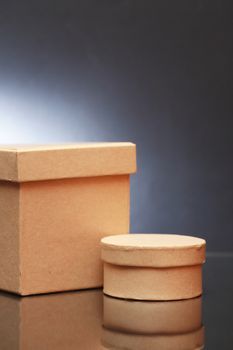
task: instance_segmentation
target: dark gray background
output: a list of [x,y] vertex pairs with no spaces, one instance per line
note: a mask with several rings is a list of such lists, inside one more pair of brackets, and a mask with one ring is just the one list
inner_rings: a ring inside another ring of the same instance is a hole
[[232,185],[233,171],[232,161],[233,141],[232,103],[233,81],[233,20],[232,1],[216,1],[116,0],[80,1],[76,0],[14,1],[0,1],[0,143],[23,142],[116,141],[131,141],[137,143],[138,155],[138,174],[132,178],[132,219],[131,232],[176,232],[193,234],[206,237],[209,251],[233,251],[233,189]]

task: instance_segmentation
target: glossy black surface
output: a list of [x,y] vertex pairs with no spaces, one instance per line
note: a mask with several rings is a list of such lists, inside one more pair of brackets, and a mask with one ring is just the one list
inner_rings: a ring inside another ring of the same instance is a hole
[[210,350],[215,349],[233,349],[233,255],[226,257],[208,257],[204,269],[204,284],[203,307],[203,316],[206,332],[206,349]]
[[[121,308],[121,303],[125,305],[130,302],[117,300],[115,311],[110,316],[112,325],[117,324],[118,329],[111,329],[112,339],[109,341],[114,343],[120,334],[120,343],[111,348],[107,346],[105,330],[109,325],[109,309],[105,311],[105,319],[103,319],[103,297],[102,290],[91,290],[27,297],[21,298],[4,292],[0,293],[0,350],[71,350],[76,349],[84,350],[129,349],[162,350],[158,345],[158,341],[162,342],[164,349],[172,350],[177,349],[181,350],[200,349],[196,347],[185,347],[181,342],[177,348],[177,338],[182,339],[179,329],[186,329],[193,328],[195,334],[198,321],[201,317],[201,303],[205,337],[205,349],[233,349],[233,273],[233,256],[208,256],[204,269],[204,294],[202,298],[191,301],[185,304],[181,301],[176,308],[177,312],[173,316],[179,323],[174,323],[172,319],[166,319],[171,313],[173,302],[163,302],[162,309],[165,313],[154,312],[159,304],[138,302],[131,304],[129,309],[133,310],[132,321],[127,327],[132,329],[128,333],[123,328],[119,331],[119,324],[128,320],[131,316],[129,311],[125,315],[121,313],[126,309]],[[192,318],[187,319],[185,325],[182,319],[183,315],[190,311],[186,308],[192,310]],[[150,329],[149,334],[145,334],[145,326]],[[148,314],[153,322],[148,324]],[[138,315],[139,322],[135,322],[135,315]],[[109,308],[109,304],[104,302],[105,308]],[[188,338],[190,330],[183,337]],[[137,323],[135,334],[133,327]],[[164,334],[163,330],[164,327],[168,330]],[[173,346],[169,345],[175,338]],[[152,330],[157,328],[158,334]],[[148,339],[152,347],[148,347]],[[184,304],[188,307],[182,308]],[[130,308],[135,305],[134,309]]]

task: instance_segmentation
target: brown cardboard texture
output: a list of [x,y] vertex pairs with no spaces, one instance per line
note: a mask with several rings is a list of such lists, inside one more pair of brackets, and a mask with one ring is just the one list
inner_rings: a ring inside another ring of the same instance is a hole
[[102,291],[98,290],[80,291],[82,292],[60,293],[26,297],[22,298],[17,296],[13,296],[7,293],[0,292],[0,329],[1,349],[6,350],[39,350],[43,349],[52,350],[62,350],[66,349],[73,350],[80,349],[87,350],[94,349],[98,350],[102,349],[101,342],[102,308]]
[[24,295],[98,287],[102,286],[102,265],[100,259],[100,252],[99,241],[103,236],[129,232],[129,207],[130,192],[129,175],[136,171],[136,152],[135,145],[128,143],[95,143],[93,144],[78,144],[54,146],[26,146],[0,148],[0,289]]
[[125,142],[106,143],[86,143],[74,144],[52,145],[36,145],[10,146],[0,147],[0,179],[17,182],[60,179],[69,178],[128,174],[136,172],[136,146],[131,143]]
[[202,265],[205,260],[205,240],[194,237],[179,235],[151,234],[131,234],[129,235],[119,235],[112,237],[106,237],[101,240],[102,250],[102,258],[104,262],[104,292],[109,295],[122,298],[144,300],[175,300],[192,298],[202,294]]

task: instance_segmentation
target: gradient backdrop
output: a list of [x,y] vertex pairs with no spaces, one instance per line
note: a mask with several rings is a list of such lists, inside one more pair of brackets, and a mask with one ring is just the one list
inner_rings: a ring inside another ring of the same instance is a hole
[[62,0],[19,1],[3,0],[0,4],[0,143],[35,142],[114,141],[131,141],[137,143],[138,157],[138,174],[132,178],[132,189],[131,232],[173,232],[194,234],[207,238],[209,251],[233,251],[233,168],[232,164],[233,146],[233,68],[233,20],[232,0],[193,1],[139,0],[100,0],[96,1]]

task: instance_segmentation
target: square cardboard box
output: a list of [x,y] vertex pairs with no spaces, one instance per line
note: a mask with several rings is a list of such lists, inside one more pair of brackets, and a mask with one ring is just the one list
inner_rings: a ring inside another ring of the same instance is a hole
[[0,289],[24,295],[90,288],[102,286],[102,268],[100,257],[99,241],[103,236],[129,232],[130,187],[129,174],[136,172],[136,146],[131,143],[91,143],[89,144],[75,144],[52,146],[34,146],[4,147],[0,148]]

